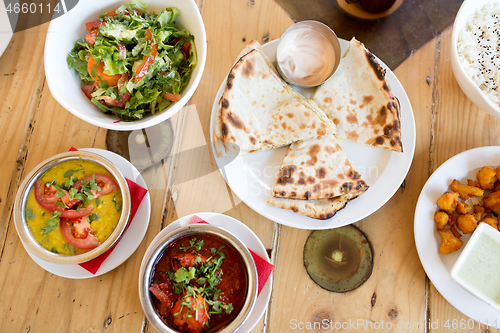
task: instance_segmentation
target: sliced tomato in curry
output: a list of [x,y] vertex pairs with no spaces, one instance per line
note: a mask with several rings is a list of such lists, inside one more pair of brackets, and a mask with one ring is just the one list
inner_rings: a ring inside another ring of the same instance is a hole
[[[100,187],[99,191],[91,189],[92,194],[94,199],[99,197],[99,196],[103,195],[119,190],[119,185],[109,176],[104,174],[94,173],[95,181],[96,185]],[[80,191],[82,187],[82,181],[90,182],[93,178],[93,176],[86,176],[75,183],[72,187]]]
[[[61,213],[60,217],[65,218],[79,218],[91,214],[93,210],[92,206],[85,207],[81,207],[78,210],[68,209],[80,203],[82,200],[75,199],[71,200],[69,194],[66,190],[60,190],[66,194],[62,197],[57,199],[57,191],[53,185],[47,187],[42,181],[37,181],[34,186],[35,198],[38,204],[45,209],[51,212],[59,211]],[[60,202],[65,204],[67,208],[59,206],[55,203]]]
[[59,223],[62,234],[66,241],[70,244],[76,248],[83,249],[92,249],[101,244],[94,234],[87,217],[86,216],[75,219],[71,219],[61,218]]

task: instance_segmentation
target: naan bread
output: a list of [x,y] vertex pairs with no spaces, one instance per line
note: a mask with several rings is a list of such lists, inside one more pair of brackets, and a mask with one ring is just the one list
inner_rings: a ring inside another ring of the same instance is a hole
[[350,42],[349,48],[340,62],[339,67],[333,76],[316,90],[313,99],[334,123],[337,127],[336,137],[347,139],[364,144],[400,152],[403,151],[401,137],[400,112],[400,105],[398,100],[391,92],[389,85],[385,79],[385,72],[375,60],[373,55],[366,49],[362,43],[353,38]]
[[305,98],[284,82],[276,71],[267,57],[260,48],[260,44],[254,41],[247,47],[250,51],[240,58],[229,73],[225,90],[220,100],[214,136],[214,141],[218,155],[223,156],[224,150],[229,153],[237,144],[242,154],[282,147],[296,141],[335,133],[335,125],[313,101]]
[[294,212],[313,218],[324,220],[332,217],[340,210],[345,207],[345,206],[349,200],[354,198],[351,194],[331,199],[307,200],[303,200],[283,198],[279,198],[271,196],[267,203],[269,205],[284,209],[292,210]]
[[296,142],[291,145],[285,157],[278,175],[277,181],[273,189],[273,196],[294,199],[312,200],[321,199],[328,199],[344,195],[350,194],[355,197],[360,195],[368,189],[368,186],[361,176],[352,166],[342,149],[333,135],[324,136]]

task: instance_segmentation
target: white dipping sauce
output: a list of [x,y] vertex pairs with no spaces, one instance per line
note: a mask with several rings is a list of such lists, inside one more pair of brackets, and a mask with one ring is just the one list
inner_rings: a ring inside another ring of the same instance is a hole
[[306,28],[301,28],[289,32],[281,38],[277,53],[277,60],[282,71],[290,80],[302,85],[316,85],[328,79],[332,73],[335,63],[335,52],[332,43],[321,33],[312,29]]
[[500,244],[488,235],[486,234],[481,234],[476,243],[458,271],[457,275],[484,295],[490,298],[500,305]]

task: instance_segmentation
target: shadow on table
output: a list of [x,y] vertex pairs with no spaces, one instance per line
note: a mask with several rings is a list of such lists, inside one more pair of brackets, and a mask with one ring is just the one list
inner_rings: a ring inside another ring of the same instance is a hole
[[396,68],[414,52],[431,40],[452,24],[463,0],[405,0],[393,13],[386,17],[373,20],[360,19],[347,13],[337,2],[346,0],[313,0],[309,1],[297,0],[274,0],[284,8],[295,21],[312,20],[320,21],[330,26],[340,38],[349,40],[354,36],[363,43],[378,57],[392,69]]

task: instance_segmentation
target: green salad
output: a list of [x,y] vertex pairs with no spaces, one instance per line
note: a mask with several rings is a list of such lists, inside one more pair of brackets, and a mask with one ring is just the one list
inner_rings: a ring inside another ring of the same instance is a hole
[[145,3],[139,0],[124,5],[113,11],[101,14],[97,20],[86,23],[87,37],[77,40],[67,59],[68,65],[76,70],[84,84],[82,90],[95,106],[104,113],[111,112],[119,116],[121,120],[131,121],[143,118],[147,112],[153,114],[163,110],[172,103],[180,100],[182,90],[187,84],[191,74],[197,63],[196,50],[193,36],[186,30],[178,30],[175,26],[175,18],[180,14],[176,7],[167,8],[158,14],[151,14],[146,11],[147,7]]

